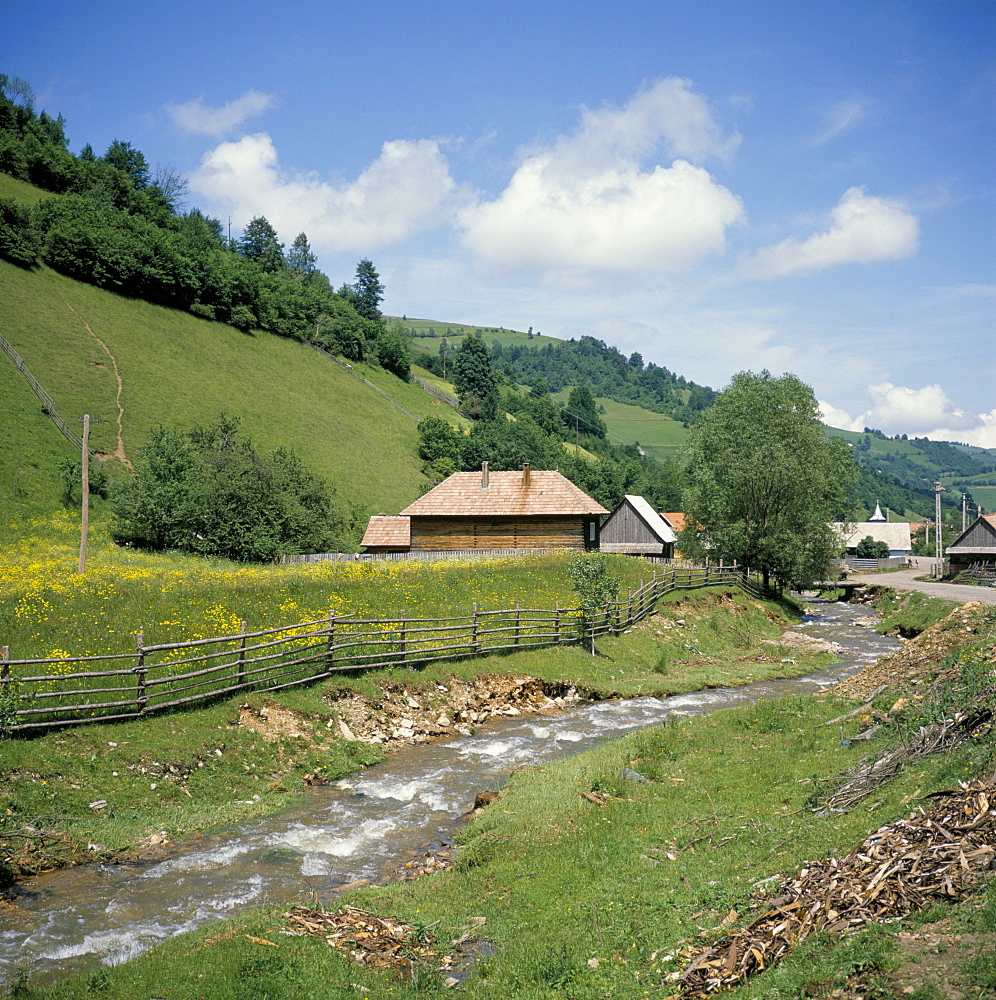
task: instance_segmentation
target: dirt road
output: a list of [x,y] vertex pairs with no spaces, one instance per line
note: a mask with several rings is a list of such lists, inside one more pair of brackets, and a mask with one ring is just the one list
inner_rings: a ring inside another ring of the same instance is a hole
[[915,578],[923,575],[923,569],[916,569],[866,574],[849,574],[847,578],[850,583],[856,582],[864,584],[889,587],[899,590],[912,590],[924,592],[930,596],[963,603],[973,601],[996,606],[996,588],[989,587],[960,585],[941,582],[919,580]]

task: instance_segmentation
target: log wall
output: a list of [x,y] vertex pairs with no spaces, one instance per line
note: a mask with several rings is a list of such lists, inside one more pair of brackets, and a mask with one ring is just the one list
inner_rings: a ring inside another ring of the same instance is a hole
[[480,518],[440,517],[411,517],[411,547],[413,551],[431,551],[509,549],[586,549],[586,523],[593,518],[578,517],[534,516],[528,518],[502,517]]

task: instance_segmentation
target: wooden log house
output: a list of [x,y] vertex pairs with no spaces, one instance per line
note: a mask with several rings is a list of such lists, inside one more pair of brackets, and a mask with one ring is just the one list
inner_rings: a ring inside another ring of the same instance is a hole
[[371,517],[361,543],[364,550],[370,554],[384,554],[410,551],[410,520],[406,517],[395,515],[389,516],[382,513]]
[[470,551],[568,548],[579,549],[597,549],[599,545],[599,522],[608,511],[557,471],[532,470],[528,464],[520,471],[490,473],[485,462],[480,472],[459,472],[452,475],[400,513],[409,523],[410,551]]
[[950,560],[951,572],[956,573],[976,563],[996,569],[996,513],[981,516],[946,549],[946,554]]

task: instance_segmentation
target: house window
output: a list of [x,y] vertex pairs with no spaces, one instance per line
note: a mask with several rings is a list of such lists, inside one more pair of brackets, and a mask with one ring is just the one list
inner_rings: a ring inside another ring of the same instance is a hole
[[594,543],[596,539],[596,522],[590,521],[588,525],[588,539],[590,543]]

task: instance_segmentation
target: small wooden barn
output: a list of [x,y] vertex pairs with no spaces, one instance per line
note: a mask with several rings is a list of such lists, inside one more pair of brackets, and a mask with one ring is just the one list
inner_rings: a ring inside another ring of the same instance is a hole
[[658,514],[644,497],[636,495],[627,495],[601,527],[600,551],[608,553],[623,554],[638,556],[654,556],[673,557],[676,536],[670,525]]
[[981,516],[960,535],[945,551],[950,560],[951,572],[959,572],[976,563],[987,564],[991,568],[996,567],[996,513]]
[[372,516],[363,537],[361,545],[367,553],[376,554],[407,552],[410,548],[410,523],[407,517],[395,515],[391,516],[381,514]]
[[590,549],[599,547],[599,521],[608,511],[557,471],[531,470],[527,464],[522,471],[490,473],[485,462],[480,472],[459,472],[452,475],[400,513],[410,523],[410,551],[458,551],[559,548]]

